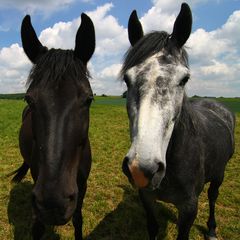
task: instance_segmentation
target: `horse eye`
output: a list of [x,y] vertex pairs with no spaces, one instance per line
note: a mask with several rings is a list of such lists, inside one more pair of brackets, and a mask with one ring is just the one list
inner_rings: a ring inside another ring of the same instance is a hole
[[24,98],[24,99],[27,103],[30,108],[32,109],[35,105],[34,101],[32,97],[28,95],[27,94]]
[[88,97],[86,101],[87,104],[90,105],[94,99],[94,95],[93,97],[92,95]]
[[129,77],[125,74],[123,78],[127,86],[128,88],[130,84],[130,81]]
[[183,86],[181,87],[185,86],[185,85],[188,81],[189,80],[189,76],[187,76],[183,78],[179,84],[179,86]]

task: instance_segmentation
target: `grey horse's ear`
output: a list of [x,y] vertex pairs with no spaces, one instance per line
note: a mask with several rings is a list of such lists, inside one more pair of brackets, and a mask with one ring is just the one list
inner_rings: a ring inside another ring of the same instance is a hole
[[183,3],[181,7],[180,13],[178,15],[175,21],[174,25],[171,39],[178,48],[180,48],[185,44],[189,37],[191,33],[192,25],[192,15],[191,10],[188,4],[187,3]]
[[34,63],[36,63],[38,57],[46,52],[47,52],[47,48],[43,46],[39,40],[31,23],[31,19],[29,15],[26,15],[23,20],[22,22],[21,29],[21,34],[22,44],[24,51],[30,60]]
[[75,44],[74,55],[86,65],[88,61],[89,61],[93,54],[95,49],[95,32],[94,25],[92,21],[89,16],[88,16],[84,13],[82,13],[81,16],[81,24],[77,32],[76,37]]
[[133,46],[137,43],[136,42],[140,40],[144,35],[143,31],[142,26],[138,18],[136,10],[134,10],[131,14],[128,23],[128,34],[129,40],[132,46]]

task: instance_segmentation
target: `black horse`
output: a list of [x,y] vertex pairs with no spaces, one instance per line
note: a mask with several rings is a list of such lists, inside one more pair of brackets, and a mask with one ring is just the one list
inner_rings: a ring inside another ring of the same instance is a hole
[[23,112],[19,140],[20,150],[23,157],[24,161],[21,167],[15,171],[15,175],[12,181],[20,182],[30,168],[34,183],[34,187],[32,193],[33,222],[32,231],[33,239],[41,239],[45,229],[44,225],[62,225],[68,222],[72,216],[75,230],[75,239],[82,240],[82,215],[81,210],[83,201],[87,186],[87,180],[91,166],[91,150],[88,136],[89,120],[89,110],[93,95],[89,81],[89,73],[87,69],[87,63],[93,54],[95,47],[95,33],[94,26],[91,20],[84,12],[81,16],[81,24],[77,32],[74,50],[48,49],[40,43],[31,24],[30,16],[28,15],[23,19],[21,33],[23,48],[27,56],[34,64],[28,79],[28,89],[24,98],[28,104]]
[[210,209],[210,215],[207,223],[209,230],[207,239],[216,239],[215,204],[218,194],[218,190],[223,181],[225,167],[234,152],[234,134],[235,116],[219,103],[207,100],[191,100],[186,96],[184,87],[190,77],[190,71],[188,65],[188,56],[183,46],[191,34],[192,19],[191,10],[187,4],[183,3],[179,14],[175,21],[172,34],[164,32],[153,32],[144,36],[141,24],[135,10],[131,14],[128,25],[129,40],[132,46],[127,52],[121,73],[128,87],[127,102],[127,109],[130,123],[131,147],[123,162],[122,168],[131,183],[135,184],[139,189],[140,198],[146,211],[148,232],[151,240],[157,239],[158,229],[158,224],[155,216],[154,203],[156,199],[173,203],[179,211],[178,222],[178,240],[188,240],[190,229],[197,215],[198,203],[198,198],[205,184],[210,182],[208,194]]

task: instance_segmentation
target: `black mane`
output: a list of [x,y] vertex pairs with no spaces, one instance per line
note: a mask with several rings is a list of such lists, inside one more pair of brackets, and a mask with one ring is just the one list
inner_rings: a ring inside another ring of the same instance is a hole
[[37,86],[45,88],[51,86],[51,87],[55,86],[57,87],[62,80],[67,79],[71,79],[77,82],[83,77],[89,77],[89,73],[85,65],[78,59],[74,55],[73,50],[50,49],[47,53],[43,54],[37,61],[35,65],[31,69],[26,85],[30,87],[28,88]]
[[194,101],[194,100],[187,98],[189,97],[185,94],[183,99],[181,113],[180,111],[180,115],[175,125],[175,128],[181,127],[182,128],[190,134],[194,135],[198,135],[198,132],[201,127],[200,126],[199,117],[194,109],[192,104]]
[[[174,56],[177,54],[173,54],[178,50],[170,43],[169,39],[170,40],[171,35],[164,31],[155,31],[145,35],[132,47],[127,51],[124,57],[124,60],[123,65],[121,71],[121,76],[124,75],[127,70],[134,66],[139,64],[156,53],[160,51],[161,51],[165,46],[169,52]],[[182,49],[182,57],[186,65],[187,67],[188,65],[188,58],[187,53],[183,47]]]

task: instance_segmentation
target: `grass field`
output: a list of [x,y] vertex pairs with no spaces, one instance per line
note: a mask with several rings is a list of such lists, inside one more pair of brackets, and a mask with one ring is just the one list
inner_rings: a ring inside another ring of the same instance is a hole
[[[93,159],[92,169],[88,183],[88,190],[84,202],[83,212],[84,220],[83,230],[85,239],[90,240],[147,240],[147,234],[143,209],[139,201],[137,191],[132,188],[121,171],[121,164],[130,144],[129,140],[128,123],[124,100],[115,98],[101,98],[97,97],[91,108],[91,117],[90,138],[92,147]],[[10,183],[10,179],[5,176],[18,167],[22,161],[18,147],[18,134],[21,118],[21,112],[25,104],[22,100],[0,100],[0,216],[0,240],[7,240],[11,239],[20,240],[30,240],[31,224],[31,211],[30,194],[32,187],[32,182],[29,173],[22,183],[15,185]],[[227,167],[225,177],[216,206],[216,215],[218,226],[217,232],[220,240],[240,240],[240,180],[239,176],[240,170],[240,100],[223,99],[224,103],[237,112],[236,145],[236,152]],[[165,239],[172,240],[177,238],[176,221],[177,213],[175,208],[170,204],[158,203],[158,219],[160,226],[159,239]],[[203,234],[206,230],[206,223],[208,215],[208,204],[205,189],[200,198],[198,216],[191,231],[191,239],[197,240],[204,239]],[[49,228],[44,239],[73,239],[73,225],[69,223],[61,227]]]

